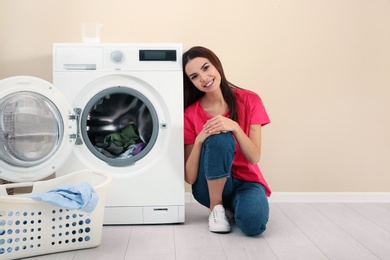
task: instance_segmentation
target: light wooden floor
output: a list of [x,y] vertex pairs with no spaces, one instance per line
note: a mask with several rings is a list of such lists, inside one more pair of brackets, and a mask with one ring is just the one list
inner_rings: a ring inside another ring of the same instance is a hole
[[96,248],[73,251],[31,258],[40,260],[57,259],[91,259],[95,260],[118,259],[145,259],[172,260],[211,259],[215,260],[224,259],[238,260],[249,259],[307,259],[311,260],[326,259],[356,260],[361,259],[390,259],[390,203],[275,203],[270,203],[270,219],[266,230],[260,237],[247,237],[233,224],[233,231],[228,234],[216,234],[209,232],[207,226],[208,210],[196,203],[186,203],[186,224],[166,225],[114,226],[104,226],[102,242],[100,246]]

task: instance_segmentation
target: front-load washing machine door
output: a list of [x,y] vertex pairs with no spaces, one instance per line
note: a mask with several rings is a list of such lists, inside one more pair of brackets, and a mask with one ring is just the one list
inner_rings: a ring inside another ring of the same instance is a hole
[[39,78],[23,76],[5,78],[0,81],[0,178],[13,182],[19,182],[34,181],[42,179],[50,175],[56,171],[67,158],[71,152],[77,136],[77,118],[74,114],[71,106],[61,92],[50,83]]

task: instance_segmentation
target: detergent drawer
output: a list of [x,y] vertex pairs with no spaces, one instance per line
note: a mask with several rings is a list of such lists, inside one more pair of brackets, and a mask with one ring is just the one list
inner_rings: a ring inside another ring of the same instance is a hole
[[55,70],[95,70],[103,68],[103,48],[99,46],[87,46],[73,46],[75,47],[67,46],[55,46],[55,52],[53,65]]

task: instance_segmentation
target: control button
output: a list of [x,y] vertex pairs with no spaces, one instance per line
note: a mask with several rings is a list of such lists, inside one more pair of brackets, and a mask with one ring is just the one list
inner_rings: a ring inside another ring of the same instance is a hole
[[110,56],[112,62],[117,63],[115,64],[120,64],[124,62],[125,58],[125,56],[123,52],[119,50],[116,50],[112,52]]

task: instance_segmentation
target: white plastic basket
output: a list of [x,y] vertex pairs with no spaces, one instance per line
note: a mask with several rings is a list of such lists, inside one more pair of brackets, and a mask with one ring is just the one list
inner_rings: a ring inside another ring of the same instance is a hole
[[[12,183],[12,182],[2,179],[0,179],[0,185],[5,184],[7,184]],[[12,189],[7,189],[7,194],[9,195],[13,195],[13,189],[11,188]]]
[[[17,183],[0,185],[0,259],[12,259],[64,251],[73,250],[98,246],[101,241],[106,193],[108,186],[112,179],[111,175],[103,173],[84,170],[76,172],[50,180],[25,183]],[[87,182],[94,188],[98,195],[98,202],[96,208],[90,214],[77,210],[68,210],[57,207],[44,202],[34,200],[28,197],[30,194],[43,193],[67,184],[80,184],[83,182]],[[28,194],[10,195],[6,194],[8,188],[32,187],[32,192]]]

